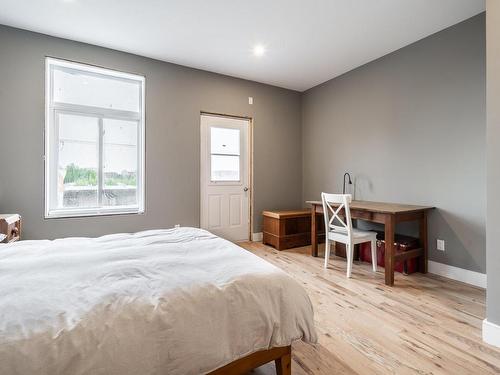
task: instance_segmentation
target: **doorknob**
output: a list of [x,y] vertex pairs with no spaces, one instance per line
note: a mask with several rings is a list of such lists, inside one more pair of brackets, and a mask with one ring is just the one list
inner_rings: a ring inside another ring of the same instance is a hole
[[248,187],[244,187],[243,191],[244,190],[246,192],[250,189]]

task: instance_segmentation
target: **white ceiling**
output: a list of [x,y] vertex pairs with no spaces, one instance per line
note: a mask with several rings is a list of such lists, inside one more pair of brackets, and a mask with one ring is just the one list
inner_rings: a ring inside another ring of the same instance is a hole
[[[11,26],[102,46],[175,63],[301,91],[305,90],[479,13],[485,10],[485,0],[226,0],[0,0],[0,23]],[[259,58],[253,55],[252,48],[259,43],[266,45],[266,54]]]

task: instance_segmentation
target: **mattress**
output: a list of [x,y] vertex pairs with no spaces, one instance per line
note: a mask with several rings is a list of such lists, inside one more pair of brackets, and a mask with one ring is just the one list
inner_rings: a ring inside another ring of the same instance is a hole
[[304,289],[283,271],[236,245],[206,231],[194,228],[177,228],[165,230],[152,230],[131,234],[116,234],[95,238],[70,238],[54,240],[24,241],[0,246],[0,374],[93,374],[200,374],[208,372],[256,351],[290,345],[293,340],[316,342],[312,305]]

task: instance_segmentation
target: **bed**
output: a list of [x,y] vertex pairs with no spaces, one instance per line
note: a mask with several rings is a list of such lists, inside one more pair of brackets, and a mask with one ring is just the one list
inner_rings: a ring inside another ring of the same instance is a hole
[[291,342],[299,339],[313,343],[317,340],[314,328],[312,305],[304,289],[281,270],[243,249],[206,231],[194,228],[176,228],[165,230],[152,230],[131,234],[117,234],[94,238],[70,238],[54,240],[24,241],[0,246],[0,360],[2,374],[104,374],[233,374],[243,372],[275,359],[278,373],[289,374]]

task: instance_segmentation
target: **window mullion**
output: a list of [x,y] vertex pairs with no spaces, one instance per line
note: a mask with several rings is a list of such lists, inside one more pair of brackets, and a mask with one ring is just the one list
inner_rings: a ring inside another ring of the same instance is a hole
[[102,207],[103,195],[104,178],[103,165],[104,139],[104,134],[103,117],[99,117],[99,131],[98,164],[98,192],[97,190],[98,198],[98,207]]
[[107,118],[136,120],[140,120],[140,113],[131,111],[110,109],[85,105],[81,105],[69,103],[61,102],[53,102],[52,107],[58,110],[67,112],[84,113],[89,116],[102,116]]
[[227,156],[240,157],[240,154],[233,154],[217,153],[211,153],[211,155],[216,156]]
[[51,194],[50,199],[52,203],[51,208],[59,207],[58,192],[58,175],[59,153],[59,124],[60,118],[59,113],[55,110],[51,109],[50,115],[52,122],[52,128],[50,131],[53,135],[53,139],[50,145],[51,149],[50,152],[53,157],[49,159],[50,161],[49,178],[51,183],[53,187],[50,193]]

